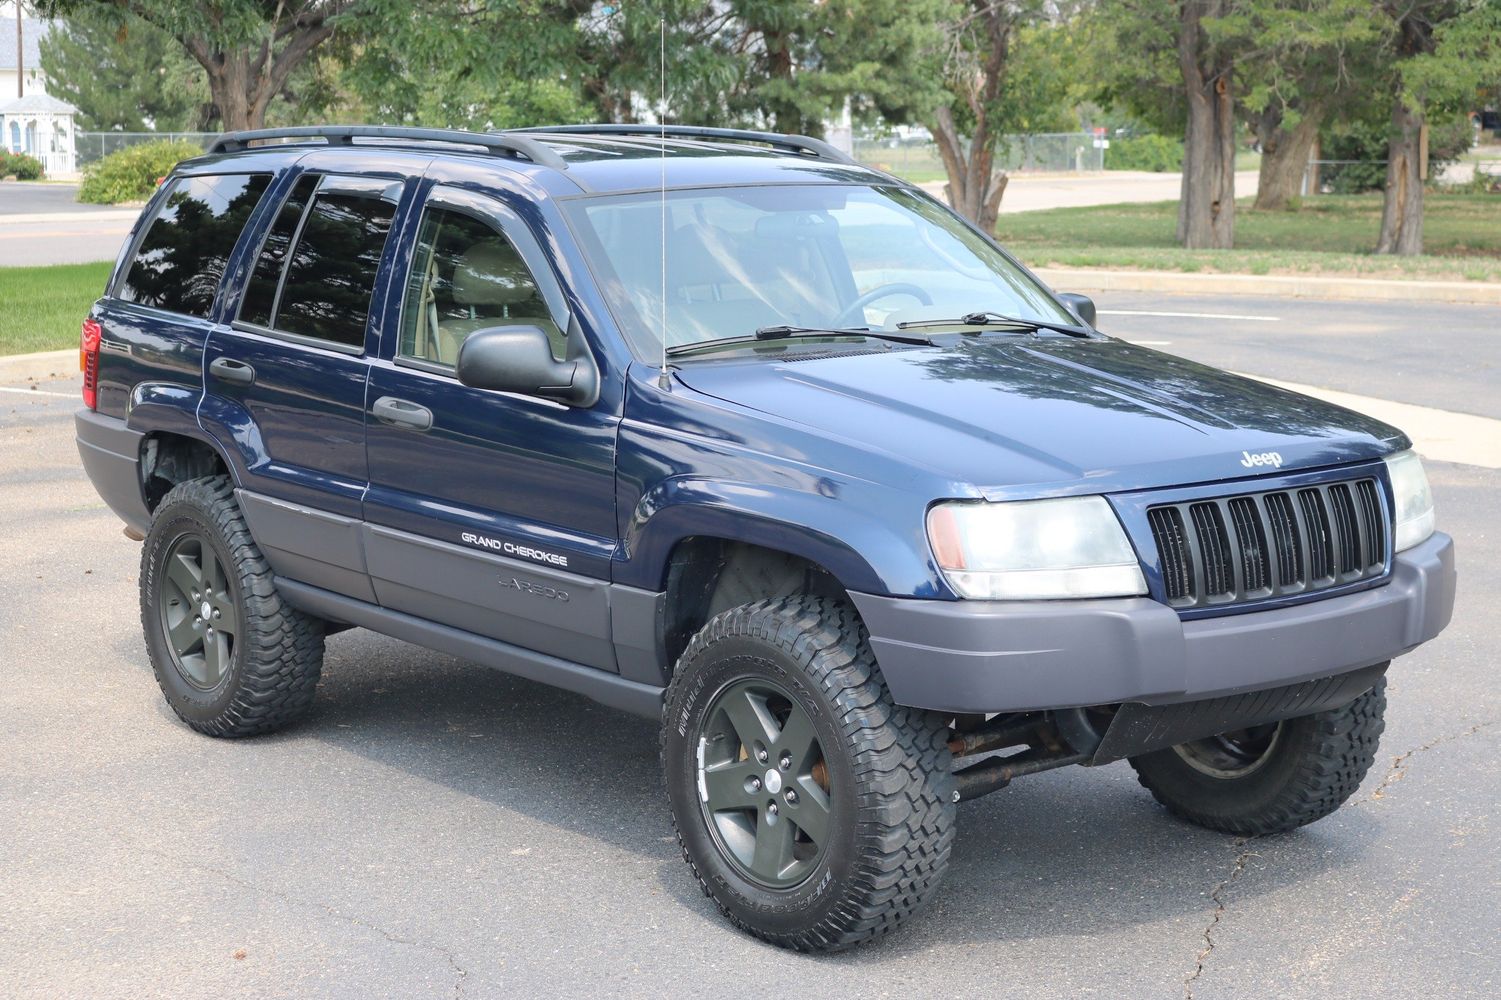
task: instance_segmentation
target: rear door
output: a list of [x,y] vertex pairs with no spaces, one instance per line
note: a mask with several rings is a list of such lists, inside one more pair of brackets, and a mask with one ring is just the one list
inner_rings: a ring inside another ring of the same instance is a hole
[[368,481],[363,419],[369,357],[380,337],[372,325],[386,245],[405,185],[401,179],[304,172],[283,179],[280,206],[265,232],[240,295],[228,305],[229,324],[214,328],[205,351],[204,425],[236,449],[245,464],[240,502],[258,542],[277,573],[354,597],[373,601],[360,545],[361,500]]
[[454,364],[465,337],[480,329],[515,324],[538,326],[549,334],[556,357],[564,357],[566,338],[584,336],[571,319],[560,284],[529,227],[499,201],[471,192],[437,185],[423,205],[406,278],[397,334],[372,367],[367,410],[367,437],[371,482],[365,506],[369,568],[379,601],[387,607],[591,666],[617,669],[609,632],[608,568],[616,545],[614,454],[618,416],[610,402],[579,409],[543,399],[465,387],[455,377]]

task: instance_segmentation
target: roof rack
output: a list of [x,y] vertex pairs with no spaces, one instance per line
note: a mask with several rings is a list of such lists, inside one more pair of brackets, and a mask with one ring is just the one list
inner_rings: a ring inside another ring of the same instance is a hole
[[223,133],[208,149],[209,154],[242,151],[255,142],[284,139],[324,139],[328,145],[352,146],[355,139],[402,140],[466,145],[480,147],[495,155],[520,155],[535,163],[560,170],[567,170],[567,164],[559,154],[539,141],[520,135],[501,133],[480,133],[461,130],[394,126],[348,125],[326,125],[260,129]]
[[637,136],[647,138],[662,136],[673,138],[721,139],[757,142],[800,154],[808,154],[820,159],[846,164],[859,165],[857,161],[828,143],[812,137],[740,129],[675,125],[623,124],[576,125],[540,126],[509,130],[502,134],[534,133],[587,136]]

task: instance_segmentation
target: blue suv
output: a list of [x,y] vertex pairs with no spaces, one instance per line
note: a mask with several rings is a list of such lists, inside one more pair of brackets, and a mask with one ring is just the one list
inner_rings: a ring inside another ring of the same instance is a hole
[[1287,830],[1329,814],[1355,790],[1377,753],[1388,662],[1443,630],[1456,588],[1451,539],[1437,531],[1426,474],[1402,432],[1354,412],[1104,336],[1087,297],[1054,294],[991,240],[919,190],[806,137],[688,127],[581,126],[487,134],[378,127],[319,127],[230,134],[168,176],[141,216],[83,330],[78,446],[92,482],[143,545],[140,594],[146,648],[167,703],[194,730],[228,738],[285,726],[311,704],[327,635],[362,626],[659,719],[668,800],[684,855],[702,886],[732,922],[769,942],[802,950],[840,949],[888,933],[932,896],[948,865],[958,803],[1042,770],[1127,760],[1162,805],[1190,822],[1243,835]]

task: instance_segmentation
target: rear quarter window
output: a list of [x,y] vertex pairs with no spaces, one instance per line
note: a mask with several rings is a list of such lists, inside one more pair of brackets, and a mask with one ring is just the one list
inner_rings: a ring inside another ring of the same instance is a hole
[[139,243],[130,264],[114,293],[118,299],[207,319],[229,259],[246,224],[270,183],[270,173],[186,176],[176,180]]

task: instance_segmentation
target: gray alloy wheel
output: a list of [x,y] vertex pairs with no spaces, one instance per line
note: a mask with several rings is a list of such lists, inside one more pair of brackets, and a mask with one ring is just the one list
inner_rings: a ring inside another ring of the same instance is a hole
[[212,545],[197,532],[187,531],[173,542],[166,558],[166,573],[159,577],[159,616],[174,666],[189,684],[200,691],[211,691],[219,685],[229,670],[240,630],[236,587],[215,555]]
[[828,844],[831,822],[827,769],[812,720],[783,687],[767,678],[732,682],[717,694],[699,730],[697,771],[701,805],[707,825],[724,856],[744,877],[769,888],[788,888],[802,883],[816,868]]

